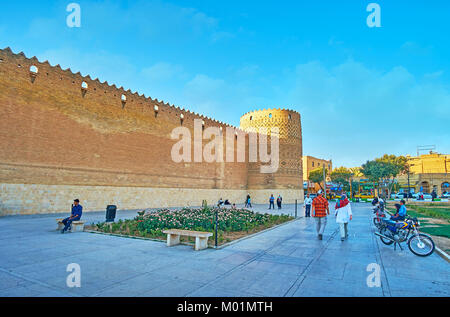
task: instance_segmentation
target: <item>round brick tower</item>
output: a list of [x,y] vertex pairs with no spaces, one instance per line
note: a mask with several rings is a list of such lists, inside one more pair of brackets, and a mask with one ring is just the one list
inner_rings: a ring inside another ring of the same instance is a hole
[[[257,197],[261,195],[260,199],[264,202],[268,201],[267,195],[273,194],[275,195],[282,194],[284,202],[293,202],[294,198],[303,201],[302,142],[301,117],[299,113],[295,111],[283,109],[266,109],[247,113],[240,118],[240,128],[247,132],[255,131],[260,132],[261,128],[265,128],[269,131],[276,126],[279,130],[279,166],[277,171],[273,173],[261,173],[260,165],[268,165],[268,163],[261,163],[258,155],[258,159],[256,163],[249,162],[248,167],[248,189],[256,193]],[[268,146],[270,150],[270,140]]]

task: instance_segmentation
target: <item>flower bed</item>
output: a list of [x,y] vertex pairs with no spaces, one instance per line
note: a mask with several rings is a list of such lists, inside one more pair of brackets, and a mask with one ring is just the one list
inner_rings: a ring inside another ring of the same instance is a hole
[[[242,237],[271,227],[293,219],[293,217],[286,215],[276,215],[255,213],[246,209],[206,208],[199,209],[185,208],[178,210],[161,209],[155,212],[138,212],[138,216],[133,219],[127,220],[120,220],[116,223],[100,223],[87,227],[89,229],[101,232],[118,234],[131,236],[161,239],[165,240],[166,236],[162,231],[168,229],[181,229],[199,231],[205,231],[215,233],[215,215],[217,210],[218,216],[218,245],[222,244]],[[214,245],[215,237],[209,240],[210,245]],[[190,239],[185,237],[185,241]]]

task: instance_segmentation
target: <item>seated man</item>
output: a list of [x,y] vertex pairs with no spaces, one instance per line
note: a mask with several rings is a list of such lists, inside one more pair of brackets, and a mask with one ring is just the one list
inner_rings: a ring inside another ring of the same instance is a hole
[[385,205],[384,201],[380,195],[378,202],[379,207],[381,211],[384,211],[384,207]]
[[405,204],[405,200],[401,200],[400,203],[400,208],[399,208],[397,213],[390,218],[390,220],[396,221],[400,221],[404,220],[407,214],[407,212]]
[[67,218],[66,218],[62,221],[65,226],[62,230],[61,233],[63,233],[68,230],[69,227],[71,227],[72,222],[80,220],[82,213],[82,207],[79,203],[79,200],[75,198],[74,203],[72,206],[71,216]]

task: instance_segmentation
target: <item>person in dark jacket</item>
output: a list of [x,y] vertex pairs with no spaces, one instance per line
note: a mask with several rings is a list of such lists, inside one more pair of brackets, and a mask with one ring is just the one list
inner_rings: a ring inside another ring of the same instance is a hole
[[282,199],[281,195],[278,195],[277,202],[278,209],[281,209],[282,208],[281,203],[282,205]]
[[249,193],[246,198],[245,204],[245,208],[249,207],[253,207],[251,205],[251,199]]
[[62,221],[65,226],[61,231],[62,234],[70,228],[73,221],[77,221],[81,219],[82,213],[82,207],[79,203],[79,199],[75,199],[74,202],[73,206],[72,204],[71,216],[67,218],[66,218]]
[[433,190],[431,194],[432,198],[432,202],[433,201],[437,198],[437,194],[436,191]]

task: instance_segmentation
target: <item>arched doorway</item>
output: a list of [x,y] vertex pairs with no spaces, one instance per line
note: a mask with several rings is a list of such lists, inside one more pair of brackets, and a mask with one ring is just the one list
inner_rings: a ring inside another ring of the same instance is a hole
[[426,181],[424,181],[420,183],[420,187],[419,191],[420,190],[424,193],[430,193],[430,184]]
[[450,190],[450,183],[448,182],[443,182],[441,185],[441,193],[445,193],[446,192],[448,193]]

